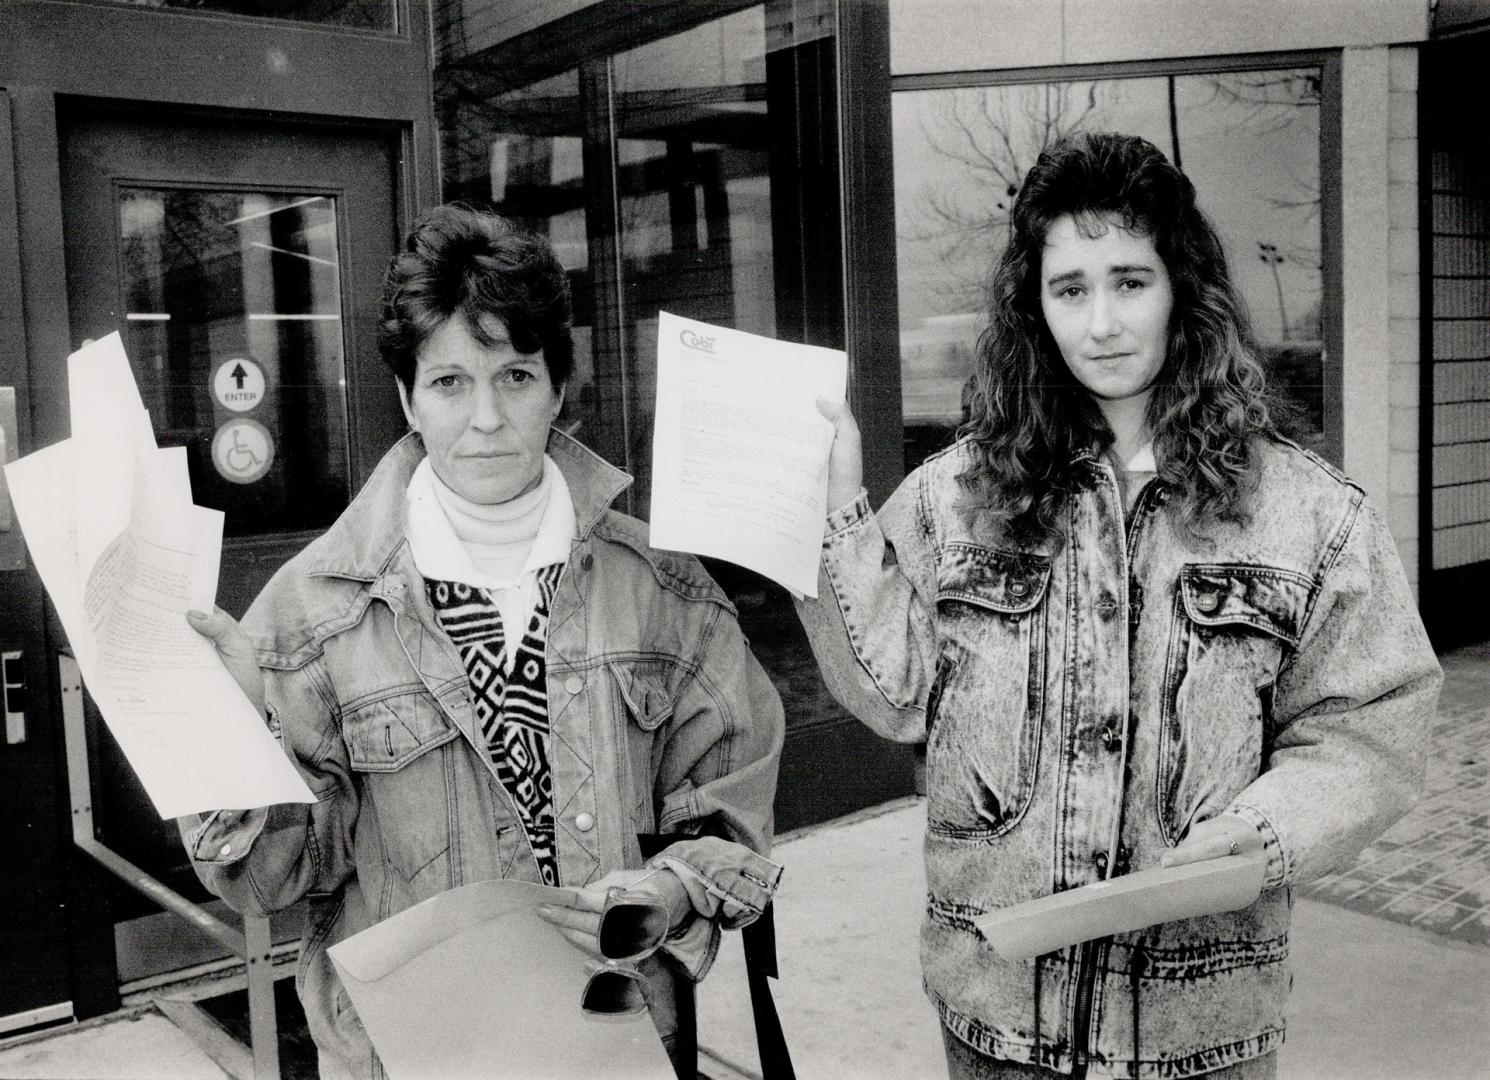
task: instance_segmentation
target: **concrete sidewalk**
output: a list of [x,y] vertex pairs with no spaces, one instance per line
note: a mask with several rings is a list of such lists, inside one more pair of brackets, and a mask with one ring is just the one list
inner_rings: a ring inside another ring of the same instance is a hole
[[[920,845],[925,802],[913,798],[785,838],[775,852],[786,868],[778,898],[777,929],[781,976],[773,988],[798,1076],[805,1080],[906,1080],[946,1076],[937,1018],[921,991],[916,935],[925,900]],[[1297,901],[1292,936],[1295,977],[1286,1043],[1280,1054],[1280,1080],[1482,1080],[1490,1075],[1490,949],[1322,902]],[[759,1074],[738,937],[731,935],[700,993],[700,1039],[707,1052],[702,1069],[717,1080]]]
[[[778,949],[782,975],[773,988],[799,1077],[803,1080],[932,1080],[945,1075],[936,1017],[921,991],[916,935],[925,900],[920,845],[925,803],[913,797],[782,838],[775,853],[787,868],[778,900]],[[1293,939],[1295,979],[1289,1035],[1279,1061],[1281,1080],[1480,1080],[1490,1074],[1490,949],[1323,902],[1303,899],[1296,903]],[[0,1049],[0,1078],[92,1080],[224,1080],[228,1075],[162,1016],[147,1010]],[[701,1068],[714,1080],[734,1080],[759,1074],[738,935],[727,935],[719,960],[700,992]]]
[[[1436,726],[1427,793],[1421,803],[1343,873],[1296,892],[1292,944],[1295,978],[1288,1039],[1280,1054],[1281,1080],[1482,1080],[1490,1076],[1490,739],[1490,646],[1479,645],[1442,656],[1448,678]],[[786,867],[776,912],[781,977],[773,986],[798,1076],[805,1080],[933,1080],[946,1076],[936,1017],[921,991],[917,933],[925,901],[921,854],[924,801],[910,798],[780,838],[775,855]],[[159,1011],[138,1009],[0,1048],[0,1080],[224,1080],[228,1074]],[[714,1080],[756,1076],[758,1067],[738,935],[727,935],[719,961],[699,993],[703,1071]]]

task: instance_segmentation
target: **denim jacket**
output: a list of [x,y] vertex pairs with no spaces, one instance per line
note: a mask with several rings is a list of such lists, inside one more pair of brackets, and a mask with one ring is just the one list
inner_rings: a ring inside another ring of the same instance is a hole
[[[1216,526],[1207,542],[1186,541],[1162,480],[1143,489],[1127,521],[1111,467],[1083,455],[1083,480],[1063,514],[1067,540],[1022,547],[1009,540],[987,508],[956,481],[972,460],[966,443],[957,444],[912,473],[876,516],[861,500],[829,518],[818,599],[798,606],[829,687],[842,703],[883,736],[927,743],[927,909],[921,941],[925,986],[946,1027],[985,1054],[1068,1073],[1085,1061],[1090,1076],[1187,1077],[1268,1053],[1284,1039],[1290,885],[1336,869],[1408,808],[1422,785],[1428,734],[1441,677],[1385,524],[1360,490],[1316,457],[1286,442],[1258,442],[1259,487],[1249,501],[1250,524]],[[1224,813],[1242,815],[1262,833],[1267,864],[1264,892],[1248,909],[1155,926],[1020,962],[1001,959],[970,921],[985,912],[1154,865],[1194,822]]]
[[[188,851],[204,884],[242,913],[270,913],[309,898],[297,984],[321,1057],[322,1076],[381,1077],[382,1069],[326,955],[328,946],[446,889],[485,879],[538,876],[523,828],[487,756],[462,658],[437,622],[403,532],[404,492],[424,450],[412,435],[391,449],[337,523],[276,573],[244,619],[264,672],[271,724],[319,801],[260,809],[239,819],[221,812],[181,822]],[[767,858],[784,717],[776,690],[749,650],[730,602],[693,557],[650,549],[645,525],[607,508],[631,479],[557,431],[547,446],[573,495],[579,533],[552,601],[546,654],[557,849],[562,885],[581,886],[613,870],[643,865],[637,834],[674,834],[679,838],[653,860],[677,870],[700,916],[669,948],[677,963],[642,968],[654,977],[648,1001],[666,1043],[676,1028],[672,971],[700,978],[713,958],[720,926],[742,926],[761,914],[781,872]]]

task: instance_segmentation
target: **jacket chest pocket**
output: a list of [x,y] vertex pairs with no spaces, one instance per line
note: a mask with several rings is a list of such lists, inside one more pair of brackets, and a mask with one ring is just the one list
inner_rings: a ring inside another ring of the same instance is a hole
[[351,768],[357,775],[360,804],[354,840],[360,860],[374,843],[379,857],[411,882],[422,875],[438,871],[437,861],[448,852],[451,841],[449,823],[456,818],[448,755],[434,751],[458,737],[458,730],[447,722],[436,703],[421,689],[395,692],[357,705],[343,714],[342,731]]
[[939,555],[937,586],[937,628],[941,651],[928,704],[928,830],[953,839],[987,840],[1006,832],[1016,824],[1029,805],[1036,778],[1044,697],[1046,597],[1051,566],[1050,557],[954,544]]
[[661,770],[666,741],[658,732],[674,714],[674,697],[668,687],[667,666],[655,663],[611,663],[609,668],[616,690],[617,722],[623,733],[618,745],[623,771],[621,779],[622,798],[630,805],[634,833],[653,833],[656,827],[654,800],[661,797],[654,789]]
[[1309,578],[1288,569],[1244,564],[1185,566],[1175,590],[1165,674],[1157,776],[1160,826],[1169,843],[1178,842],[1193,821],[1220,813],[1262,770],[1270,732],[1273,688],[1284,657],[1297,645],[1313,589]]

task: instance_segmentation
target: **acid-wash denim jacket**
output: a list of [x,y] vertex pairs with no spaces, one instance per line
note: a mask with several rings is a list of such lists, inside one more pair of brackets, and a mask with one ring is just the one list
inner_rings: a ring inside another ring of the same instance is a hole
[[[921,941],[925,987],[947,1028],[985,1054],[1066,1072],[1084,1061],[1093,1077],[1187,1077],[1267,1053],[1284,1039],[1290,885],[1337,868],[1408,808],[1422,785],[1428,734],[1441,677],[1385,524],[1359,488],[1293,444],[1267,440],[1256,445],[1260,481],[1248,525],[1216,527],[1209,544],[1185,541],[1167,485],[1155,480],[1143,490],[1126,524],[1114,472],[1092,456],[1079,459],[1083,479],[1063,514],[1067,542],[1020,547],[956,478],[972,463],[968,444],[959,442],[912,473],[876,516],[863,499],[829,517],[818,599],[797,606],[830,689],[860,719],[889,739],[927,742],[926,914]],[[970,921],[985,912],[1151,866],[1196,822],[1224,813],[1240,815],[1262,832],[1267,863],[1264,893],[1246,910],[1162,924],[1018,963],[999,957]]]
[[[296,982],[321,1059],[322,1077],[382,1077],[382,1068],[325,952],[332,944],[440,892],[474,881],[510,877],[539,880],[522,826],[487,756],[462,658],[436,620],[403,532],[404,492],[424,449],[413,435],[391,449],[338,522],[274,575],[243,620],[263,668],[271,722],[318,802],[275,806],[237,819],[222,812],[180,822],[193,865],[208,888],[242,913],[265,914],[310,901]],[[649,1002],[665,1043],[676,1030],[674,976],[702,977],[714,954],[720,926],[743,926],[761,914],[781,873],[767,854],[783,725],[780,697],[747,646],[731,604],[695,558],[650,549],[645,525],[607,507],[631,480],[573,440],[554,431],[547,447],[573,494],[579,531],[551,604],[546,659],[558,860],[562,885],[582,886],[616,869],[643,866],[638,834],[677,834],[656,860],[678,871],[701,918],[668,947],[677,964],[648,961]]]

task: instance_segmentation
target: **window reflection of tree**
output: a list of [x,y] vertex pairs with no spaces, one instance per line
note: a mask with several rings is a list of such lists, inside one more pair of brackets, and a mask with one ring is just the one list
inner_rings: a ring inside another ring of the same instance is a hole
[[1036,84],[1008,87],[958,89],[936,95],[934,120],[919,112],[916,118],[930,153],[959,167],[966,186],[951,185],[932,187],[923,192],[919,226],[901,232],[901,241],[934,243],[949,280],[943,293],[943,311],[950,312],[982,308],[988,266],[1007,241],[1008,213],[1030,167],[1047,146],[1087,125],[1088,118],[1099,109],[1097,82]]
[[[1322,449],[1324,424],[1321,221],[1320,173],[1317,167],[1306,176],[1293,172],[1278,175],[1281,189],[1264,200],[1275,212],[1271,235],[1254,237],[1251,244],[1237,237],[1233,258],[1257,258],[1269,271],[1277,306],[1279,331],[1276,339],[1259,332],[1272,381],[1280,397],[1276,410],[1285,430],[1313,449]],[[1227,126],[1238,133],[1259,139],[1286,133],[1300,124],[1308,124],[1307,137],[1317,138],[1323,81],[1319,69],[1285,69],[1221,74],[1206,78],[1210,93],[1208,105],[1227,118]],[[1313,296],[1284,287],[1281,270],[1292,265],[1313,282]],[[1254,309],[1267,302],[1255,297]]]
[[[1302,124],[1298,137],[1317,141],[1322,78],[1318,68],[1300,68],[1075,82],[1020,84],[908,92],[922,144],[914,150],[946,165],[900,209],[898,240],[904,249],[919,245],[931,253],[935,279],[916,282],[935,316],[983,311],[989,272],[1007,241],[1008,212],[1030,166],[1046,147],[1079,129],[1134,128],[1126,88],[1162,81],[1166,131],[1140,131],[1181,163],[1187,151],[1206,153],[1185,143],[1205,121],[1207,142],[1247,139],[1260,146]],[[1280,331],[1261,334],[1275,382],[1292,408],[1283,408],[1289,430],[1316,448],[1321,444],[1323,423],[1320,219],[1320,189],[1317,165],[1304,176],[1275,162],[1274,189],[1252,201],[1255,236],[1225,235],[1233,260],[1260,259],[1267,267],[1266,292],[1253,280],[1250,299],[1263,324],[1270,326],[1276,309]],[[907,393],[931,379],[946,379],[960,350],[942,342],[907,346],[902,362]],[[919,454],[945,437],[907,430]],[[1212,191],[1211,203],[1243,196]],[[901,272],[909,280],[926,275],[925,263],[909,274]],[[955,416],[956,402],[948,397],[945,413]]]

